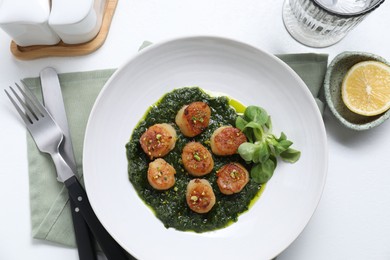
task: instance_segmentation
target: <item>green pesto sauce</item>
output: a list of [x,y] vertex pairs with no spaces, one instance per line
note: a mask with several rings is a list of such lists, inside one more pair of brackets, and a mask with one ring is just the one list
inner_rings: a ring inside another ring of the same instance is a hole
[[[213,172],[201,178],[207,179],[212,185],[216,198],[216,203],[210,212],[203,214],[194,213],[187,205],[185,197],[187,184],[193,177],[186,172],[181,161],[181,152],[186,143],[193,141],[199,142],[210,149],[209,141],[214,130],[223,125],[230,125],[234,126],[237,115],[235,110],[229,104],[230,100],[226,97],[211,97],[198,87],[188,87],[174,90],[165,95],[147,111],[144,117],[133,131],[130,141],[126,145],[128,164],[128,177],[141,199],[154,211],[156,216],[162,221],[166,228],[173,228],[184,231],[204,232],[219,229],[237,221],[239,214],[247,210],[253,202],[261,193],[263,187],[251,180],[239,194],[225,195],[220,192],[216,182],[216,171],[225,164],[231,162],[239,162],[249,170],[251,165],[246,164],[239,155],[224,157],[213,155],[214,165]],[[163,158],[176,169],[176,181],[174,187],[166,191],[158,191],[151,187],[147,179],[147,171],[150,160],[143,151],[139,143],[140,136],[145,132],[147,128],[158,123],[171,123],[176,130],[178,137],[175,148]],[[202,134],[192,138],[184,137],[175,123],[175,116],[181,107],[195,101],[202,101],[207,103],[211,110],[211,118],[209,126]]]

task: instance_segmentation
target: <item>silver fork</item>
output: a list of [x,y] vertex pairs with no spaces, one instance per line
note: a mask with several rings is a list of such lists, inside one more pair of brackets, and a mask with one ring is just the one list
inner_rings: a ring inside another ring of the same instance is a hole
[[62,157],[59,151],[59,147],[64,137],[62,131],[43,105],[37,99],[33,93],[25,86],[25,92],[16,82],[15,84],[21,95],[21,96],[10,86],[10,90],[15,97],[15,100],[7,90],[4,90],[15,107],[25,124],[40,151],[50,154],[54,162],[57,173],[57,180],[64,183],[69,193],[69,195],[76,205],[76,212],[80,212],[85,220],[100,246],[108,259],[123,260],[128,260],[126,253],[104,228],[96,216],[89,202],[86,192],[77,179],[74,173]]
[[[23,91],[21,87],[16,83],[14,83],[24,98],[25,102],[11,86],[10,89],[16,98],[16,100],[5,90],[7,95],[15,107],[25,124],[40,151],[46,153],[50,154],[54,162],[56,168],[58,181],[63,182],[73,176],[74,174],[60,154],[59,149],[61,143],[64,137],[62,132],[49,113],[37,99],[34,94],[28,91]],[[26,86],[25,90],[29,90]]]

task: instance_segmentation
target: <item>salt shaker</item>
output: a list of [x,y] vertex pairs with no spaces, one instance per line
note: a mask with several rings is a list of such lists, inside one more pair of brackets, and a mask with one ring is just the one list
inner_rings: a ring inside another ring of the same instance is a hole
[[63,42],[67,44],[78,44],[87,42],[93,39],[98,33],[100,29],[106,4],[106,0],[52,0],[52,7],[49,19],[49,24],[53,30],[57,33]]
[[0,27],[14,40],[17,45],[25,47],[25,46],[38,45],[52,45],[56,44],[61,40],[58,36],[50,27],[48,23],[50,12],[50,0],[0,0]]

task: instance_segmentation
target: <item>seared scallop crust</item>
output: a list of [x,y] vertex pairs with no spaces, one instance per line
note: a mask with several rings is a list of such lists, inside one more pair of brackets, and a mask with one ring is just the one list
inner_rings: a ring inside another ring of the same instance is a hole
[[245,186],[249,181],[249,174],[245,167],[238,163],[229,163],[220,168],[217,172],[217,184],[220,190],[224,194],[229,195],[240,192]]
[[203,179],[193,179],[188,183],[186,193],[186,198],[187,204],[191,210],[197,213],[206,213],[210,211],[213,207],[215,205],[216,199],[214,192],[211,185],[207,180]]
[[166,155],[175,147],[177,137],[175,129],[171,125],[166,123],[156,124],[151,126],[144,132],[140,138],[140,143],[143,150],[149,157],[151,160],[154,158],[164,157]]
[[214,166],[214,161],[212,156],[208,149],[198,142],[189,142],[184,146],[182,153],[182,162],[184,167],[190,175],[197,176],[197,177],[206,175],[212,171]]
[[210,144],[212,152],[217,155],[222,156],[226,156],[236,154],[239,146],[243,143],[247,141],[246,135],[242,133],[242,131],[237,128],[230,126],[222,126],[215,130],[212,135],[210,139]]
[[147,178],[149,183],[154,189],[159,190],[166,190],[174,186],[175,184],[175,177],[176,171],[172,165],[171,165],[163,159],[162,158],[158,158],[152,162],[149,163],[148,171],[147,174]]
[[179,127],[184,136],[189,137],[193,137],[198,135],[204,131],[208,127],[210,120],[211,110],[207,103],[203,102],[194,102],[190,104],[183,106],[178,112],[175,118],[175,122]]

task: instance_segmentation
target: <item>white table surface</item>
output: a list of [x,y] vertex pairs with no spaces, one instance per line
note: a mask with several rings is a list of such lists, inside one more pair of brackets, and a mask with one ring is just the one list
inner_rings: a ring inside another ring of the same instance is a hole
[[[353,50],[371,52],[390,60],[390,1],[386,1],[382,6],[369,16],[341,42],[328,48],[316,49],[303,46],[290,37],[284,27],[281,14],[283,0],[200,0],[196,1],[182,0],[121,0],[118,5],[107,40],[99,50],[87,56],[63,58],[47,58],[30,61],[22,61],[15,59],[9,51],[10,38],[0,29],[0,88],[5,88],[24,77],[38,76],[40,70],[47,66],[51,66],[62,72],[80,71],[118,67],[134,54],[144,40],[155,42],[175,37],[197,35],[211,35],[224,36],[246,42],[271,53],[295,53],[306,52],[329,53],[329,62],[340,52]],[[329,167],[327,181],[322,198],[314,215],[300,236],[279,256],[277,260],[314,260],[353,259],[390,260],[390,120],[375,129],[364,132],[356,132],[346,129],[338,123],[330,112],[326,110],[324,117],[329,145]],[[25,131],[5,95],[0,93],[0,206],[0,259],[5,260],[34,259],[63,260],[78,259],[77,250],[31,238]]]

